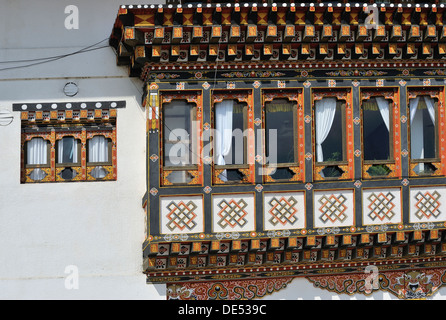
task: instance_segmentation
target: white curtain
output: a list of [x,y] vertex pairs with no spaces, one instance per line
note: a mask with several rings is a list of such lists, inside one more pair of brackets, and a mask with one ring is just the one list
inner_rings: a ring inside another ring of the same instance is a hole
[[48,156],[47,142],[42,138],[34,138],[27,142],[27,164],[32,165],[42,165],[47,164],[47,154]]
[[[423,114],[422,112],[417,112],[420,100],[420,96],[415,98],[410,100],[409,103],[410,120],[411,128],[411,155],[412,159],[424,159],[424,151]],[[429,116],[434,126],[435,126],[435,100],[428,96],[424,96],[424,101],[425,101]],[[419,170],[423,170],[424,164],[421,163],[419,166]]]
[[88,158],[88,162],[108,162],[108,143],[107,139],[103,136],[98,135],[100,136],[95,136],[91,139],[89,140],[88,145],[88,151],[89,155]]
[[[88,145],[88,150],[89,154],[88,159],[89,162],[108,162],[108,143],[107,139],[103,136],[95,136],[89,140]],[[90,173],[94,178],[99,179],[103,178],[107,175],[107,171],[101,166],[96,166]]]
[[417,96],[416,98],[410,100],[409,102],[410,116],[410,121],[412,125],[413,120],[414,120],[418,105],[420,97]]
[[77,163],[78,161],[78,150],[76,140],[72,137],[65,137],[58,141],[58,163]]
[[435,105],[434,107],[435,102],[434,99],[428,96],[424,96],[424,100],[426,104],[428,111],[429,115],[434,126],[435,126]]
[[[233,110],[234,100],[225,100],[215,105],[215,117],[216,141],[215,145],[216,159],[216,165],[226,165],[224,157],[228,155],[231,149],[233,125],[232,121],[233,117]],[[226,174],[226,169],[220,176],[221,180],[227,181]]]
[[389,107],[389,103],[385,98],[381,97],[376,97],[376,101],[381,115],[384,122],[388,131],[390,132],[390,126],[389,128],[390,122],[389,120],[390,116]]
[[315,106],[316,116],[316,150],[317,162],[323,162],[323,155],[322,144],[327,137],[331,129],[336,111],[336,98],[325,98],[318,101],[317,100]]
[[411,159],[424,159],[423,136],[423,123],[422,112],[417,112],[418,108],[418,105],[420,101],[420,96],[410,100],[409,103],[410,122],[411,128],[410,127],[411,137]]

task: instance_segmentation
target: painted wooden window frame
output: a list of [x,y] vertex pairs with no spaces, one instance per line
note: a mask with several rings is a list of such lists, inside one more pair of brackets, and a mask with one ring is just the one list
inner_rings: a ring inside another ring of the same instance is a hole
[[[43,132],[30,134],[22,133],[21,140],[21,156],[22,160],[21,171],[21,182],[47,182],[52,181],[52,145],[52,131],[48,132]],[[27,164],[27,144],[32,140],[37,138],[41,138],[46,142],[47,156],[47,162],[44,164]],[[38,169],[42,170],[45,174],[44,178],[40,180],[32,180],[29,176],[33,171],[34,169]]]
[[[304,97],[303,88],[293,88],[281,89],[274,88],[270,89],[262,89],[261,93],[262,99],[262,128],[266,130],[266,104],[275,100],[276,99],[285,99],[292,103],[293,103],[293,113],[294,117],[293,121],[294,137],[295,159],[295,163],[279,164],[264,163],[263,168],[263,177],[264,183],[281,182],[291,181],[289,182],[303,181],[305,173],[305,138],[304,105]],[[291,179],[274,179],[271,175],[275,172],[276,168],[286,168],[295,173]],[[265,130],[262,137],[263,155],[263,159],[266,159],[266,151],[268,147],[266,144],[266,132]]]
[[[181,90],[181,93],[177,90],[159,90],[160,114],[159,118],[160,124],[159,137],[160,175],[161,179],[160,183],[162,187],[171,186],[203,185],[203,164],[202,157],[203,143],[202,138],[203,116],[203,95],[201,90]],[[170,103],[175,100],[184,100],[188,103],[195,105],[195,119],[192,120],[197,122],[195,135],[197,140],[196,154],[197,160],[197,164],[193,164],[189,166],[167,167],[164,166],[164,129],[163,106],[168,103]],[[173,183],[167,178],[173,171],[185,171],[193,177],[189,183]]]
[[[313,181],[319,181],[354,180],[354,159],[355,155],[354,148],[354,137],[353,114],[353,89],[350,87],[338,87],[336,88],[312,88],[311,93],[312,119],[313,119],[312,129],[313,163]],[[329,162],[316,162],[315,122],[315,102],[329,97],[334,97],[339,101],[344,101],[344,112],[342,115],[344,125],[343,129],[345,133],[344,143],[345,149],[344,147],[345,156],[343,161]],[[335,165],[344,172],[340,177],[325,178],[320,173],[325,167]]]
[[[107,128],[93,128],[87,123],[80,124],[74,131],[72,128],[64,128],[57,124],[48,124],[44,131],[36,132],[29,130],[26,124],[22,133],[21,144],[21,156],[22,160],[21,183],[65,182],[76,181],[112,181],[117,179],[116,134],[116,125],[114,124]],[[48,163],[45,165],[26,165],[26,146],[27,142],[36,137],[42,138],[48,142]],[[56,149],[57,143],[64,137],[74,137],[75,141],[78,141],[80,148],[78,149],[80,162],[67,164],[61,163],[57,163],[57,156]],[[97,135],[102,135],[109,141],[108,154],[109,161],[102,163],[87,163],[87,149],[88,141]],[[36,181],[31,179],[29,175],[35,167],[40,167],[47,175],[41,180]],[[91,171],[98,166],[100,166],[108,172],[104,178],[96,178],[91,175]],[[72,179],[63,179],[60,174],[66,168],[70,168],[76,172],[76,176]]]
[[[363,113],[363,103],[373,97],[382,97],[391,102],[389,109],[389,123],[392,129],[390,133],[390,141],[392,141],[389,152],[390,152],[391,159],[387,160],[379,160],[375,161],[371,160],[364,160],[364,153],[362,153],[362,175],[363,179],[392,178],[401,178],[402,172],[401,146],[400,105],[400,93],[397,87],[376,88],[370,87],[360,87],[360,103],[361,125],[361,150],[364,150],[363,135],[363,126],[364,122]],[[391,170],[388,175],[382,176],[371,176],[368,171],[373,165],[385,165]]]
[[[408,116],[407,119],[407,132],[409,151],[409,176],[412,177],[441,176],[446,176],[446,156],[445,125],[446,127],[445,118],[446,117],[445,110],[445,87],[443,86],[422,87],[418,86],[408,86],[406,95],[407,99],[406,103]],[[436,149],[437,157],[433,159],[421,159],[413,160],[411,157],[411,135],[409,101],[417,97],[426,95],[436,99],[435,107],[436,115],[436,128],[435,132],[436,138]],[[430,163],[438,169],[432,174],[417,174],[413,169],[420,163]]]
[[[211,91],[211,118],[212,128],[215,129],[215,104],[224,100],[235,100],[239,103],[246,103],[246,114],[243,116],[247,118],[244,123],[247,134],[244,138],[245,140],[244,149],[246,164],[216,165],[216,158],[212,164],[212,184],[215,185],[238,184],[253,184],[255,181],[255,147],[254,124],[254,111],[253,90],[249,89],[215,89]],[[224,181],[219,177],[222,172],[228,169],[237,169],[244,177],[239,181]],[[212,157],[215,158],[215,154]]]

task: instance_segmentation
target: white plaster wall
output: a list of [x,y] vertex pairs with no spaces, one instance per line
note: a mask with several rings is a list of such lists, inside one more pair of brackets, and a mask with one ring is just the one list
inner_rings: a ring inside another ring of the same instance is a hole
[[[127,108],[118,110],[117,131],[118,178],[116,182],[95,182],[20,184],[20,113],[14,112],[14,121],[8,126],[0,127],[0,299],[165,299],[165,285],[147,285],[142,270],[142,243],[144,239],[144,213],[140,203],[145,191],[145,110],[141,107],[142,81],[128,78],[126,67],[117,67],[113,50],[108,47],[97,50],[34,66],[10,70],[4,68],[27,65],[32,62],[0,63],[0,108],[12,110],[12,103],[111,100],[127,100]],[[53,56],[73,52],[109,37],[120,4],[138,4],[138,1],[48,1],[0,0],[0,30],[7,30],[0,33],[0,62]],[[64,26],[65,15],[64,10],[67,5],[76,5],[79,9],[79,30],[67,30]],[[73,273],[65,273],[66,266],[75,265],[79,273],[78,289],[67,289],[65,283]],[[77,83],[80,91],[74,98],[68,98],[62,93],[63,86],[70,81]]]

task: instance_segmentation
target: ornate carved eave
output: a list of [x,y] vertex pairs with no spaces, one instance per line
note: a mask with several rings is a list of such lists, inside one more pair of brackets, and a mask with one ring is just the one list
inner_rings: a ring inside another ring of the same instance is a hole
[[[314,287],[328,291],[330,300],[330,294],[339,295],[357,295],[372,296],[378,292],[387,292],[396,298],[408,300],[423,300],[434,296],[440,289],[446,285],[446,269],[435,267],[420,269],[413,268],[408,270],[390,268],[386,270],[376,267],[364,268],[368,271],[345,274],[319,274],[304,276]],[[167,284],[167,299],[172,300],[245,300],[260,299],[284,289],[293,284],[297,277],[271,277],[259,279],[243,280],[238,279],[232,280],[215,280],[205,282],[173,283]],[[301,298],[308,298],[305,294],[305,290],[286,293],[290,300]],[[300,282],[300,286],[304,287],[306,283]]]
[[367,265],[375,265],[380,271],[391,270],[406,270],[433,267],[446,267],[446,243],[444,243],[444,230],[417,231],[412,232],[380,233],[369,233],[339,236],[335,235],[315,236],[308,236],[304,238],[276,238],[261,240],[247,240],[159,243],[153,243],[146,248],[145,271],[148,282],[159,283],[199,281],[210,281],[218,279],[254,279],[268,277],[291,277],[330,274],[363,273]]
[[129,66],[129,74],[146,80],[151,70],[179,70],[238,69],[238,65],[255,68],[271,69],[292,68],[319,68],[332,63],[357,68],[356,63],[371,63],[368,67],[395,67],[394,63],[404,59],[420,67],[427,60],[432,63],[441,63],[446,54],[446,29],[444,25],[445,5],[427,4],[363,4],[337,3],[303,4],[299,3],[263,4],[238,4],[138,5],[124,5],[120,7],[110,38],[110,45],[116,49],[118,64]]

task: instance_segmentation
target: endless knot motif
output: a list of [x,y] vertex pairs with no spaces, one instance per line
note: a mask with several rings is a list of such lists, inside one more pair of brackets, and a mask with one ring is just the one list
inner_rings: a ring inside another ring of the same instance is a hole
[[168,221],[167,226],[172,232],[177,228],[181,230],[181,231],[185,229],[191,230],[198,224],[193,220],[198,216],[193,212],[197,207],[193,201],[189,201],[187,204],[182,201],[176,203],[172,201],[166,207],[170,210],[166,217],[170,220]]
[[325,195],[321,197],[318,201],[322,206],[318,209],[323,214],[318,218],[324,223],[330,221],[333,223],[337,221],[343,222],[347,217],[345,213],[348,207],[344,203],[347,201],[346,197],[341,194],[337,197],[333,194],[328,197]]
[[432,193],[428,192],[423,193],[419,192],[414,196],[417,201],[415,205],[418,210],[415,212],[415,216],[420,219],[424,217],[429,218],[433,216],[436,218],[442,213],[439,209],[441,203],[437,200],[439,200],[441,196],[436,190]]
[[284,196],[279,199],[275,197],[269,201],[269,204],[272,208],[268,211],[272,216],[268,221],[275,226],[279,223],[285,225],[288,223],[292,225],[298,220],[295,216],[297,210],[295,207],[297,200],[293,197],[289,197],[287,200]]
[[223,200],[217,204],[220,209],[221,209],[218,213],[218,215],[221,219],[218,221],[218,225],[222,227],[223,229],[227,227],[233,228],[237,226],[243,227],[248,221],[244,217],[248,214],[245,210],[248,204],[241,198],[238,202],[233,199],[229,201]]
[[392,202],[395,197],[391,192],[384,194],[382,192],[378,194],[373,193],[367,198],[370,202],[368,208],[371,210],[368,215],[374,222],[377,217],[381,221],[386,219],[391,220],[395,214],[393,211],[396,205]]

